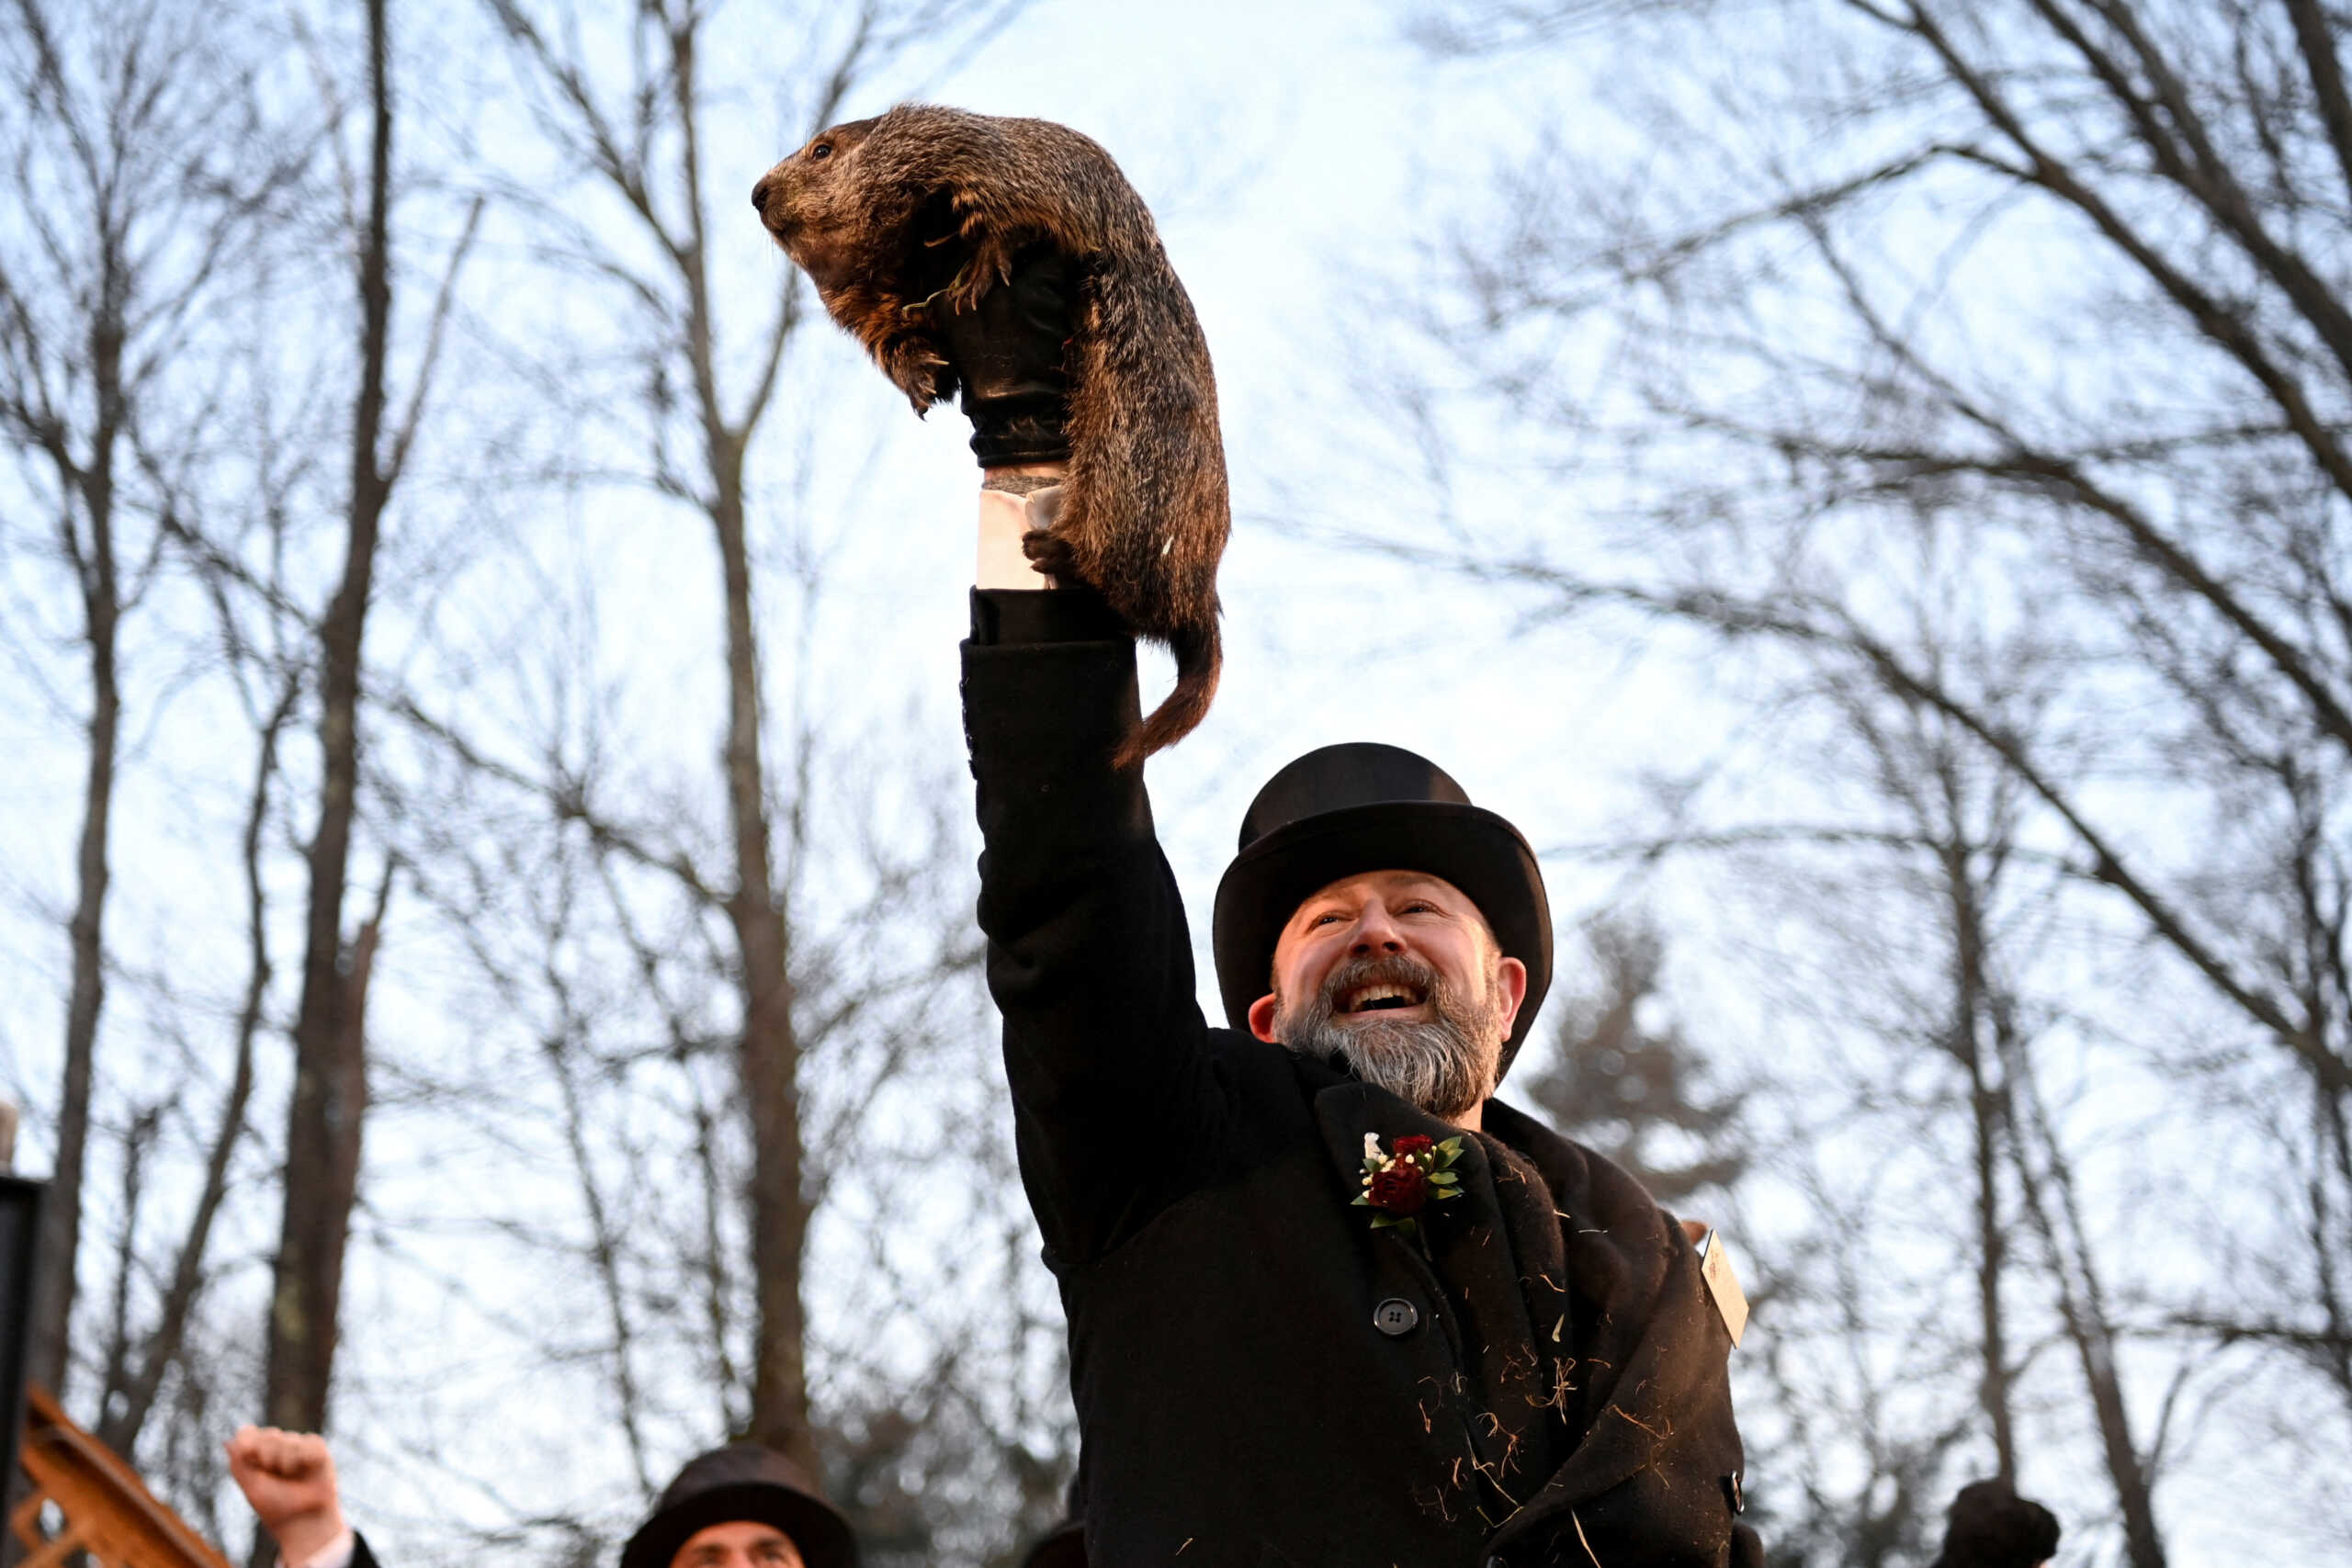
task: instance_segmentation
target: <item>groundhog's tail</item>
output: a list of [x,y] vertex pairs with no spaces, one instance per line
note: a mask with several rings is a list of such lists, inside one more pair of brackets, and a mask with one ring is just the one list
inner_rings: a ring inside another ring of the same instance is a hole
[[1175,660],[1177,681],[1170,694],[1138,727],[1114,755],[1114,766],[1122,770],[1137,767],[1150,755],[1181,740],[1203,721],[1214,699],[1221,671],[1221,639],[1214,609],[1202,626],[1174,631],[1168,640]]

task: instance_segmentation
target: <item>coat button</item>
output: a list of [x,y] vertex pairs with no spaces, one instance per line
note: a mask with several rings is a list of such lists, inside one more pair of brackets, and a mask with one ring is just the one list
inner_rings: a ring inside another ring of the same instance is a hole
[[1391,1297],[1382,1301],[1375,1306],[1373,1316],[1374,1325],[1383,1334],[1393,1337],[1406,1335],[1418,1326],[1419,1312],[1411,1302],[1402,1298]]

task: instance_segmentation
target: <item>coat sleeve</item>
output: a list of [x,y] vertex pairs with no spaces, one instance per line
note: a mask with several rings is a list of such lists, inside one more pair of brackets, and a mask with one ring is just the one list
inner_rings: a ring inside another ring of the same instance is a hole
[[964,645],[963,700],[982,839],[978,920],[988,940],[987,976],[1003,1021],[1003,1044],[1023,1176],[1051,1258],[1082,1263],[1103,1255],[1140,1226],[1170,1197],[1186,1150],[1198,1150],[1208,1096],[1205,1025],[1198,1006],[1188,929],[1172,874],[1158,845],[1140,771],[1114,772],[1110,756],[1139,717],[1133,639],[1058,593],[1003,596],[1069,607],[1058,625],[1015,619],[988,594],[975,594],[975,637]]
[[[1567,1414],[1573,1447],[1567,1461],[1490,1543],[1506,1561],[1637,1562],[1657,1568],[1758,1568],[1763,1561],[1757,1537],[1736,1520],[1746,1464],[1731,1402],[1727,1365],[1732,1340],[1701,1279],[1698,1258],[1672,1215],[1657,1206],[1637,1182],[1607,1160],[1577,1150],[1575,1177],[1555,1186],[1555,1196],[1569,1214],[1565,1258],[1575,1313],[1577,1354]],[[1524,1556],[1510,1548],[1539,1541],[1554,1545],[1555,1556]]]

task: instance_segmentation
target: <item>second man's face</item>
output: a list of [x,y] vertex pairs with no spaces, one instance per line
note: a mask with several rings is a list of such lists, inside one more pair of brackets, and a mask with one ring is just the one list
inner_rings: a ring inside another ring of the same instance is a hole
[[804,1560],[791,1539],[773,1525],[741,1519],[707,1527],[688,1539],[673,1557],[671,1568],[804,1568]]

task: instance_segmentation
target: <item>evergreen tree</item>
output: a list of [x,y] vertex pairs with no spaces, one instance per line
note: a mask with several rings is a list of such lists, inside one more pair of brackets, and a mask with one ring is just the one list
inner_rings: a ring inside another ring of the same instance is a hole
[[1555,1004],[1554,1046],[1517,1087],[1557,1130],[1626,1168],[1663,1204],[1670,1206],[1702,1188],[1729,1186],[1742,1174],[1747,1160],[1739,1117],[1742,1095],[1710,1085],[1707,1062],[1674,1024],[1657,1020],[1666,942],[1644,918],[1604,915],[1587,922],[1581,939],[1592,956],[1596,983],[1584,993]]

